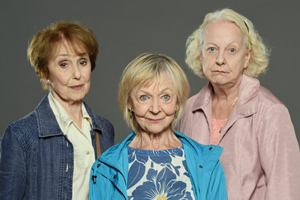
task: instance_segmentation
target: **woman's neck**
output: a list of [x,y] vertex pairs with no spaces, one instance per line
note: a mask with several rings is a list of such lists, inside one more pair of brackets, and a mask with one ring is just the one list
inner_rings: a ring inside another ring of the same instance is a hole
[[240,84],[236,84],[231,86],[213,86],[212,108],[213,119],[214,118],[218,120],[223,120],[228,119],[235,105],[238,100],[239,88]]
[[161,133],[148,133],[144,131],[139,131],[137,132],[135,137],[129,146],[135,148],[139,149],[154,150],[163,150],[176,148],[181,146],[182,145],[181,141],[177,138],[172,129],[167,130]]
[[52,94],[54,98],[55,98],[57,102],[59,102],[62,107],[64,108],[67,113],[76,124],[81,128],[81,124],[83,116],[82,109],[82,101],[78,101],[74,102],[70,101],[65,101],[58,97],[57,94],[53,93]]

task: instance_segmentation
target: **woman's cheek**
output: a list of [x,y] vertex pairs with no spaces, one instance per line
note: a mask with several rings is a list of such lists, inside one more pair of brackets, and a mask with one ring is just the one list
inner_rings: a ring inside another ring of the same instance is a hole
[[142,117],[146,115],[146,114],[149,109],[149,105],[138,105],[137,107],[136,105],[133,109],[133,113],[134,112],[136,116]]
[[167,116],[174,115],[175,113],[175,106],[176,108],[175,104],[173,105],[167,104],[169,105],[164,105],[163,104],[162,109]]

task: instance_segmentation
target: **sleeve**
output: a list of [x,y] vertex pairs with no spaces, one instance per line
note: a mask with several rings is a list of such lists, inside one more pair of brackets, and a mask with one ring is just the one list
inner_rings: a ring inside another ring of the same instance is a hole
[[1,148],[0,165],[0,200],[10,200],[14,199],[15,200],[22,199],[23,197],[26,185],[26,166],[25,162],[24,153],[17,138],[16,138],[15,134],[11,128],[12,127],[8,127],[5,132],[1,141]]
[[223,169],[221,164],[218,160],[218,162],[212,173],[211,180],[209,184],[209,189],[208,187],[209,195],[209,199],[214,200],[226,200],[228,199],[227,194],[225,177]]
[[270,106],[262,116],[257,130],[259,143],[259,150],[262,168],[265,176],[267,189],[265,197],[265,200],[277,200],[281,199],[300,200],[300,154],[299,147],[292,122],[291,121],[287,108],[281,104]]

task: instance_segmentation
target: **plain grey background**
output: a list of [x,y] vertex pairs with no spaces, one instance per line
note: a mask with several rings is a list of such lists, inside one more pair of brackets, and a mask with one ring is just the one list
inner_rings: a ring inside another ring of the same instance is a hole
[[300,56],[299,52],[300,38],[299,18],[300,20],[299,3],[295,0],[276,1],[272,0],[250,0],[246,1],[234,0],[229,1],[175,0],[99,0],[71,1],[59,0],[43,1],[39,0],[17,1],[2,1],[0,9],[1,35],[0,39],[1,49],[0,57],[2,62],[0,70],[1,106],[0,136],[9,124],[31,112],[37,105],[46,93],[42,89],[38,78],[35,74],[27,59],[26,54],[27,47],[33,35],[53,22],[65,20],[75,20],[84,24],[95,32],[99,45],[99,54],[95,69],[92,73],[92,87],[85,100],[95,112],[109,119],[114,124],[116,137],[115,142],[119,142],[131,132],[124,121],[118,103],[117,96],[119,80],[123,69],[130,61],[143,52],[152,52],[166,54],[175,59],[187,74],[191,87],[191,95],[196,93],[208,82],[194,75],[184,62],[185,54],[185,43],[188,36],[201,24],[206,13],[225,7],[233,9],[250,19],[263,38],[267,46],[272,49],[269,68],[266,74],[259,77],[261,84],[270,90],[288,107],[299,141],[300,137],[300,121],[299,66]]

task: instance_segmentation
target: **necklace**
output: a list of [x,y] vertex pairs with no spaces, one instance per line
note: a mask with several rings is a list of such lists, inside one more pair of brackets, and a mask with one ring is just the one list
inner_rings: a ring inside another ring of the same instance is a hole
[[216,123],[219,128],[219,133],[221,133],[223,128],[224,128],[225,125],[232,110],[234,106],[238,99],[238,98],[237,96],[231,106],[230,111],[227,115],[226,120],[226,121],[221,127],[218,121],[214,112],[213,111],[213,115],[215,116]]

